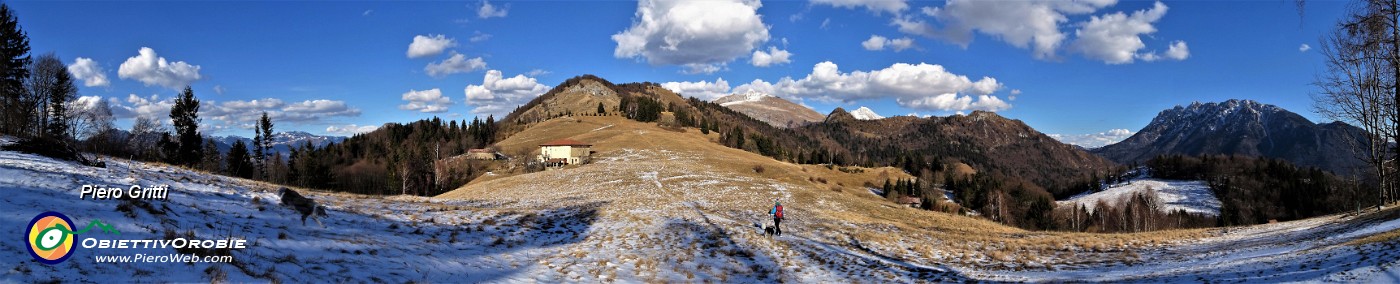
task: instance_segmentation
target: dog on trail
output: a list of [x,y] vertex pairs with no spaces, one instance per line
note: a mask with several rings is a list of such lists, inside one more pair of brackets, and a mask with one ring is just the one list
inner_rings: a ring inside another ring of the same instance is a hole
[[307,218],[310,218],[324,228],[325,226],[319,221],[319,217],[327,216],[326,211],[324,206],[318,204],[312,199],[305,197],[293,190],[284,187],[279,189],[281,205],[289,207],[299,212],[302,216],[303,225],[305,225]]
[[765,236],[769,237],[773,237],[775,235],[775,231],[773,226],[764,226],[764,232]]

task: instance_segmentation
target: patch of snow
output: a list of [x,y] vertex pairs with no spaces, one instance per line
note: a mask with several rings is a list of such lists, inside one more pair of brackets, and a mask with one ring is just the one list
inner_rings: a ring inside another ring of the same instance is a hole
[[730,95],[736,97],[734,100],[721,103],[721,106],[728,106],[738,104],[754,102],[759,102],[768,97],[772,97],[772,95],[759,91],[750,89],[746,92],[742,94],[738,94]]
[[1131,180],[1125,183],[1111,185],[1105,190],[1095,193],[1084,193],[1056,203],[1063,205],[1075,204],[1085,206],[1088,211],[1093,212],[1096,203],[1100,201],[1120,207],[1129,198],[1135,194],[1154,191],[1163,204],[1163,209],[1167,212],[1182,210],[1189,213],[1212,215],[1218,216],[1220,211],[1221,203],[1204,181],[1167,180],[1148,178],[1140,178]]
[[872,110],[867,107],[863,106],[849,113],[855,118],[862,120],[874,120],[886,118],[876,113]]

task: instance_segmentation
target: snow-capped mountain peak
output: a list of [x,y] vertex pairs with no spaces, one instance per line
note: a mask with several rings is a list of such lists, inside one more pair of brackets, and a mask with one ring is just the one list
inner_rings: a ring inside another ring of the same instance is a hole
[[756,90],[751,89],[741,94],[737,94],[732,95],[719,104],[723,106],[751,102],[759,102],[766,98],[773,97],[772,95]]
[[849,113],[855,118],[862,120],[874,120],[886,118],[876,113],[872,110],[867,107],[863,106]]

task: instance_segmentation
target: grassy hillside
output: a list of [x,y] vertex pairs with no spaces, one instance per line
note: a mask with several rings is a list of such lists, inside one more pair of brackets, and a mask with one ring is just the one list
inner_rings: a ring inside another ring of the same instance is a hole
[[[504,173],[484,178],[436,198],[518,204],[523,207],[597,205],[601,218],[634,223],[621,229],[628,233],[651,238],[619,245],[625,248],[659,249],[669,246],[665,234],[673,234],[667,224],[679,220],[702,221],[708,229],[727,233],[735,241],[770,249],[787,257],[819,257],[826,245],[868,250],[881,255],[895,255],[959,265],[980,266],[990,262],[1025,268],[1063,256],[1078,255],[1079,261],[1094,263],[1140,261],[1130,247],[1165,243],[1175,239],[1203,236],[1201,230],[1160,232],[1148,235],[1096,235],[1030,232],[978,218],[899,207],[860,186],[866,183],[882,184],[883,179],[909,177],[895,168],[866,169],[861,173],[846,173],[821,166],[793,164],[704,141],[716,139],[716,134],[702,135],[693,129],[677,132],[616,117],[564,117],[543,122],[496,145],[511,152],[522,153],[544,141],[565,138],[594,143],[595,163],[555,170],[518,174]],[[783,229],[808,242],[773,242],[760,237],[753,225],[769,223],[766,213],[774,198],[781,198],[789,213]]]

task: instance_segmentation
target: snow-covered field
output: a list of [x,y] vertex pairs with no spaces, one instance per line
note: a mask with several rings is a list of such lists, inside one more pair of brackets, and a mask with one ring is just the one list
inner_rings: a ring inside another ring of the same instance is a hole
[[1094,209],[1097,202],[1103,201],[1107,204],[1120,205],[1135,194],[1151,191],[1162,201],[1163,209],[1168,212],[1180,210],[1190,213],[1213,215],[1219,215],[1221,204],[1207,184],[1203,181],[1168,180],[1149,178],[1137,178],[1124,183],[1110,185],[1107,189],[1094,193],[1086,193],[1074,196],[1066,200],[1057,202],[1061,205],[1076,204],[1085,206],[1091,213]]
[[[1006,249],[1023,240],[1101,237],[1002,229],[997,232],[957,231],[912,225],[886,225],[912,217],[889,215],[863,217],[864,199],[850,200],[844,195],[785,182],[725,173],[705,166],[682,167],[705,157],[695,153],[637,150],[606,153],[597,163],[571,169],[533,173],[521,178],[555,181],[548,184],[457,198],[381,197],[318,193],[306,193],[331,208],[323,229],[314,223],[303,227],[296,212],[277,204],[274,185],[193,172],[162,165],[112,160],[107,168],[93,168],[10,151],[0,151],[1,226],[14,230],[12,241],[0,242],[1,282],[199,282],[221,280],[236,282],[649,282],[940,282],[978,280],[1005,281],[1307,281],[1400,282],[1400,242],[1391,239],[1362,245],[1348,242],[1400,229],[1395,216],[1331,217],[1206,232],[1200,237],[1132,247],[1111,246],[1092,250],[1069,245],[1028,258],[975,255],[953,249],[959,247]],[[211,239],[228,237],[248,239],[250,248],[231,251],[234,263],[95,263],[95,254],[171,254],[173,249],[76,249],[72,258],[55,266],[32,262],[17,234],[36,213],[59,210],[81,225],[97,219],[114,226],[120,235],[88,231],[81,238],[163,239],[167,231]],[[170,200],[126,207],[118,200],[78,200],[80,185],[170,185]],[[761,212],[772,197],[784,197],[791,219],[784,237],[766,238],[754,226],[767,220]],[[956,243],[942,235],[989,235],[973,243]],[[882,212],[910,212],[911,216],[933,216],[909,208],[892,208]],[[1140,238],[1132,235],[1105,235],[1104,239]],[[1137,256],[1116,260],[1126,250]],[[590,186],[557,186],[570,183]]]

